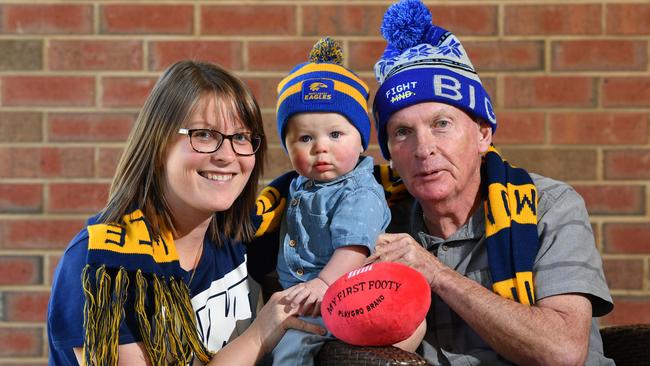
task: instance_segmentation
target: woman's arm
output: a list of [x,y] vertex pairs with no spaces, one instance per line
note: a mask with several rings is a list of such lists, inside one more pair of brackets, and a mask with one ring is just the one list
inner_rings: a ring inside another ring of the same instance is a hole
[[[245,332],[216,353],[208,365],[218,366],[223,365],[254,365],[265,353],[270,352],[281,338],[287,329],[296,329],[317,334],[325,334],[325,329],[315,325],[296,318],[298,308],[291,305],[286,298],[286,290],[272,295],[270,299],[258,313],[254,321]],[[119,365],[150,366],[149,361],[142,343],[132,343],[119,346]],[[82,364],[82,348],[74,348],[79,364]]]

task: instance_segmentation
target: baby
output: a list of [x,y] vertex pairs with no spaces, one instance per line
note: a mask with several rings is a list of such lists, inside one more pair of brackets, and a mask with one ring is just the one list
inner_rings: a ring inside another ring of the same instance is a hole
[[[298,64],[278,85],[277,122],[279,135],[294,168],[300,175],[291,181],[287,206],[281,228],[277,268],[280,284],[285,288],[292,288],[287,297],[294,306],[299,306],[301,315],[319,316],[322,298],[329,285],[345,273],[361,266],[366,258],[373,250],[376,239],[386,228],[390,220],[390,213],[382,188],[373,177],[373,158],[360,155],[368,146],[370,127],[367,107],[368,87],[355,73],[342,66],[342,52],[339,43],[325,37],[316,44],[310,54],[310,62]],[[274,365],[312,365],[314,357],[322,345],[331,335],[321,336],[289,330],[273,352]],[[309,317],[304,319],[323,325],[322,318]]]

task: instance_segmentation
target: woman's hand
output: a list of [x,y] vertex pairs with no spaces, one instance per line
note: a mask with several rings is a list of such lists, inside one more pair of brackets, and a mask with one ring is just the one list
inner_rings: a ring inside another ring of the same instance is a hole
[[298,315],[309,316],[314,317],[320,315],[320,306],[324,295],[329,286],[321,279],[317,277],[311,280],[296,285],[286,290],[287,294],[286,296],[287,300],[291,302],[291,306],[298,307]]
[[297,318],[299,307],[292,304],[287,295],[292,288],[280,292],[274,293],[258,314],[251,326],[258,334],[261,346],[262,354],[272,351],[287,329],[295,329],[322,335],[326,333],[325,329],[319,326],[309,323]]

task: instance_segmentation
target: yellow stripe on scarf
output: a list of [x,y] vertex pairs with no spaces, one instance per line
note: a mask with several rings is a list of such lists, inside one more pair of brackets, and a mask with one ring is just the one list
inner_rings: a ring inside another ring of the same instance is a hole
[[[536,210],[537,204],[536,188],[533,184],[515,185],[507,182],[507,187],[500,183],[491,183],[488,188],[488,193],[489,199],[486,203],[486,212],[490,212],[494,221],[486,220],[486,235],[490,236],[505,228],[509,228],[512,221],[522,224],[537,224]],[[487,207],[488,201],[491,205],[491,207]]]
[[117,253],[126,254],[143,254],[151,256],[158,263],[168,263],[178,260],[178,255],[173,242],[173,238],[170,232],[163,233],[162,238],[153,238],[144,218],[143,213],[138,209],[122,217],[122,226],[104,224],[88,225],[89,239],[88,250],[105,250]]

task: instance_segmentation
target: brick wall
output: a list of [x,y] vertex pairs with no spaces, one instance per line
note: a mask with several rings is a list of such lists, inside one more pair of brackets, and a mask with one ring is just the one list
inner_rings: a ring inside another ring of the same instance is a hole
[[[320,35],[332,35],[343,40],[348,64],[375,88],[371,67],[385,46],[378,33],[382,14],[390,1],[285,1],[209,1],[205,0],[169,1],[0,1],[0,365],[46,365],[47,350],[44,321],[53,269],[68,241],[78,231],[86,217],[102,207],[121,148],[139,108],[162,69],[178,59],[191,58],[215,61],[243,76],[261,102],[271,146],[267,179],[291,167],[276,138],[274,113],[275,85],[293,65],[304,60],[310,47]],[[616,310],[602,321],[607,325],[650,321],[650,4],[642,0],[618,1],[559,1],[466,0],[429,2],[436,23],[454,32],[462,40],[493,99],[500,120],[495,142],[509,159],[522,167],[572,183],[586,200],[609,283],[616,302]],[[375,137],[369,153],[379,157]]]

